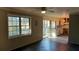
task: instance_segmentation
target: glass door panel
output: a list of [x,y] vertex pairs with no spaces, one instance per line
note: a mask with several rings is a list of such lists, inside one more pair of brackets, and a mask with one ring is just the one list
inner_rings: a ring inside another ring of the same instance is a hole
[[45,20],[43,20],[43,38],[47,38],[45,37],[51,38],[55,38],[56,36],[56,28],[55,21]]
[[52,38],[56,38],[56,26],[55,21],[50,21],[50,36],[48,37]]
[[50,21],[48,20],[43,20],[43,37],[48,37],[49,30],[50,26]]

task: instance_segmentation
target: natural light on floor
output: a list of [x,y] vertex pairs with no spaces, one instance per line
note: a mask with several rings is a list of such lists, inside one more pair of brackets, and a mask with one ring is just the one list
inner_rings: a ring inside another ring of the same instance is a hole
[[57,38],[56,33],[54,31],[52,34],[52,38]]

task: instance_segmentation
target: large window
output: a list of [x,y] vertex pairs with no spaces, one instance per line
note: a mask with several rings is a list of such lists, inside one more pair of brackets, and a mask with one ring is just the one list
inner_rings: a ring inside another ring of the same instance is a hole
[[25,17],[21,17],[21,34],[31,34],[30,23],[30,19],[29,21],[30,18]]
[[30,20],[31,22],[30,17],[26,17],[16,16],[8,16],[8,31],[9,37],[15,36],[13,37],[17,36],[24,35],[30,35],[31,33],[31,25]]
[[9,36],[13,36],[21,34],[19,32],[19,17],[8,17],[8,28]]

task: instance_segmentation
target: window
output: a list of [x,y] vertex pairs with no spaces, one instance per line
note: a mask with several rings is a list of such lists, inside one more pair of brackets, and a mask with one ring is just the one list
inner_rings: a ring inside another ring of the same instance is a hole
[[26,35],[30,35],[31,33],[31,28],[30,17],[26,17],[16,16],[8,16],[8,33],[9,37],[15,36]]
[[21,34],[19,32],[19,17],[8,17],[8,27],[9,31],[8,29],[9,35],[9,36],[13,36]]
[[30,18],[25,17],[21,17],[21,34],[31,34],[30,23],[30,19],[29,21]]

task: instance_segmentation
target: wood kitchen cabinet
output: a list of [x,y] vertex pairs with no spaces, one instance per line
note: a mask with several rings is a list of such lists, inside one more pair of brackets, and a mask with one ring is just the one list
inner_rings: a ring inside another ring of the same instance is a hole
[[59,31],[59,35],[68,35],[69,33],[69,19],[67,18],[63,18],[65,19],[60,19],[59,22],[59,28],[58,26]]

